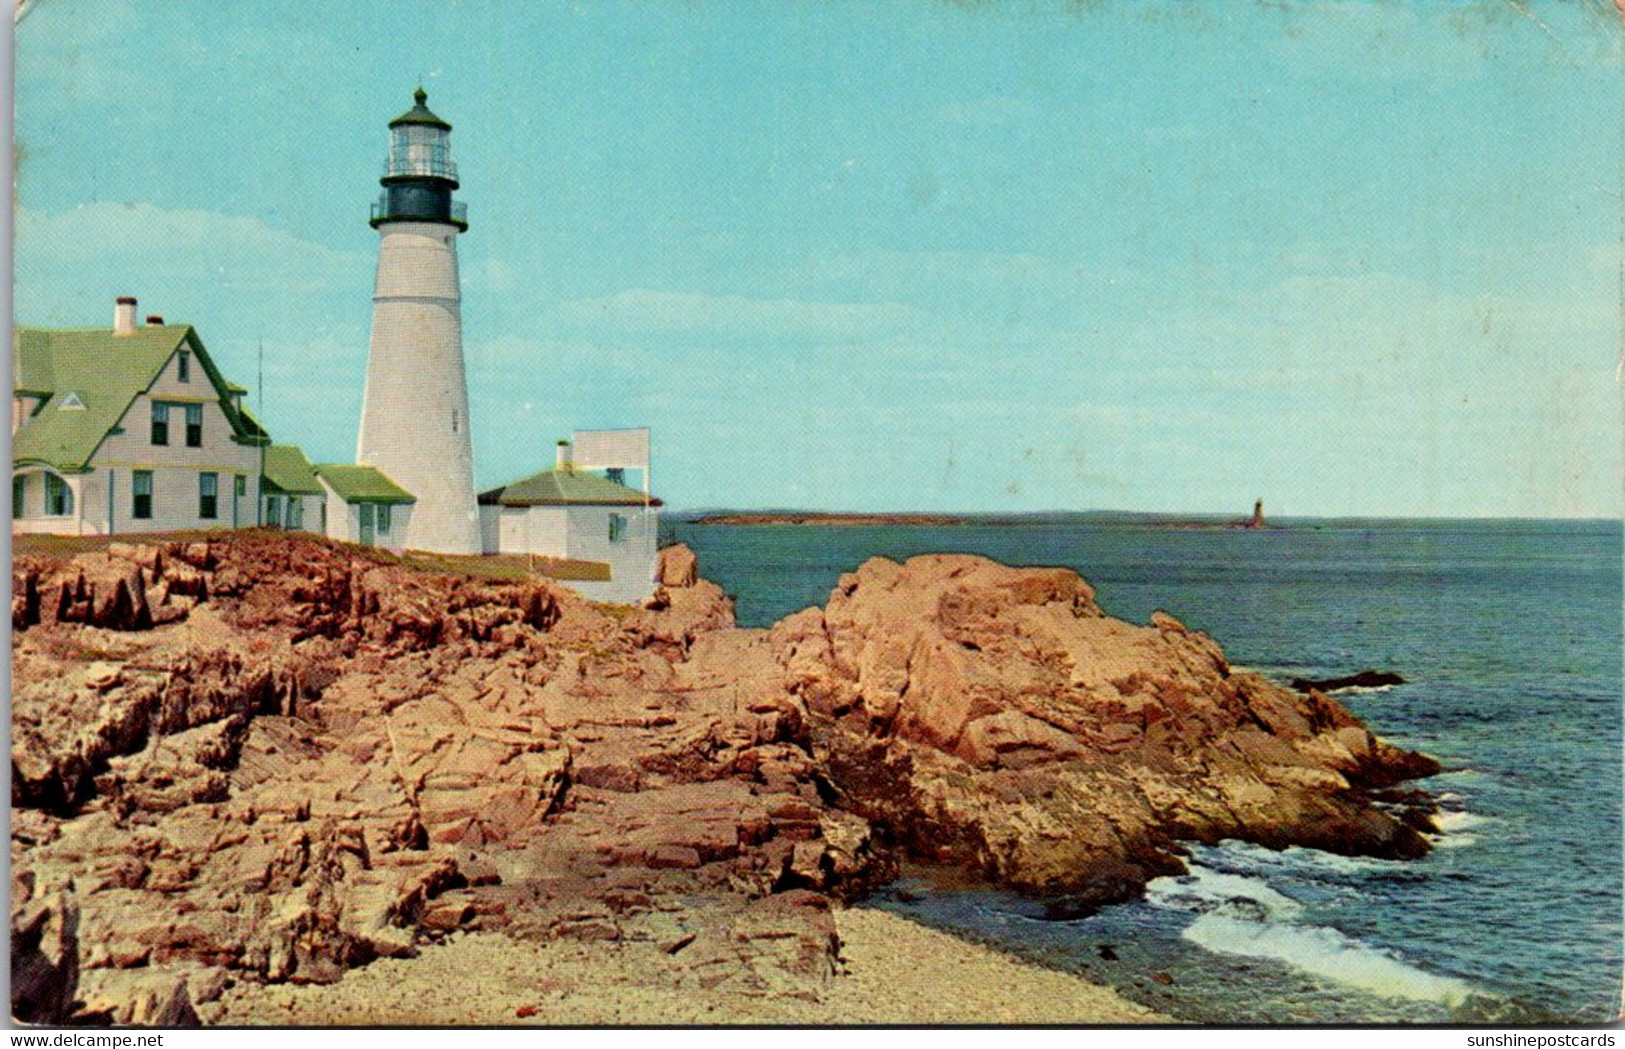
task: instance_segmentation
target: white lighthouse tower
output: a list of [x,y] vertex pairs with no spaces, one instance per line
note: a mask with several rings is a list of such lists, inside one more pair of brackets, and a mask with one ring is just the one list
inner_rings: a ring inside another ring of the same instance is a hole
[[481,551],[462,340],[456,238],[467,229],[466,206],[451,199],[459,184],[448,141],[451,127],[426,107],[426,93],[418,87],[413,108],[390,122],[390,150],[370,224],[381,234],[368,365],[356,462],[375,467],[416,497],[404,546],[436,552],[477,555]]

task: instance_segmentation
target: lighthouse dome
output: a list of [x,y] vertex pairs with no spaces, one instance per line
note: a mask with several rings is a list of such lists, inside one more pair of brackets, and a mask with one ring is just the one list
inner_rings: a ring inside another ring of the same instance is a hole
[[453,199],[453,191],[459,187],[457,167],[452,158],[449,140],[451,126],[426,107],[427,95],[420,85],[414,94],[415,106],[389,123],[390,142],[381,183],[385,189],[372,209],[371,223],[375,228],[388,221],[421,221],[445,223],[462,230],[467,230],[466,205]]
[[436,127],[448,132],[452,127],[426,107],[427,93],[420,85],[414,93],[415,105],[390,122],[388,126],[393,129],[400,125],[413,124]]

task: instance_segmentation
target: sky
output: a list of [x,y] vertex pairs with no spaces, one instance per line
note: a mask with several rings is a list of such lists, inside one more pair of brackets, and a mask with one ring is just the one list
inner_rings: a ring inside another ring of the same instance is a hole
[[459,246],[477,484],[492,487],[551,464],[553,443],[578,427],[651,426],[654,489],[670,506],[873,510],[1247,512],[1258,497],[1274,515],[1617,517],[1621,508],[1622,28],[1608,0],[980,3],[698,0],[217,4],[215,0],[33,0],[16,30],[14,315],[26,326],[109,325],[116,295],[193,326],[230,378],[255,387],[258,347],[264,350],[263,416],[272,434],[323,462],[353,459],[367,349],[378,235],[366,224],[394,118],[421,82],[451,134],[471,223]]

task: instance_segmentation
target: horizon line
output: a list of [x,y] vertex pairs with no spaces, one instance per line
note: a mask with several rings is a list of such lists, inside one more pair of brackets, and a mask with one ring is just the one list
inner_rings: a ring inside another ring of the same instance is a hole
[[[1052,516],[1125,516],[1174,520],[1209,519],[1248,521],[1251,514],[1232,511],[1186,510],[1173,511],[1101,508],[1028,510],[973,510],[927,509],[891,510],[863,509],[816,509],[800,507],[755,507],[709,506],[676,508],[669,506],[663,509],[667,516],[712,515],[781,515],[883,517],[999,517],[1006,518]],[[1487,514],[1295,513],[1276,516],[1266,514],[1264,521],[1408,521],[1625,523],[1625,515]]]

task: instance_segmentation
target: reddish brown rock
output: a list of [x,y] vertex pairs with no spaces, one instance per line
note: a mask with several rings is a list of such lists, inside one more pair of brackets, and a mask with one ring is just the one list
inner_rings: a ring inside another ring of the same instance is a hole
[[826,609],[801,612],[773,629],[775,651],[811,718],[816,753],[847,806],[885,827],[922,857],[970,864],[1014,887],[1101,902],[1130,896],[1153,874],[1179,869],[1175,840],[1235,837],[1271,845],[1300,844],[1342,852],[1404,857],[1425,853],[1428,844],[1410,825],[1374,806],[1366,790],[1438,770],[1432,759],[1388,746],[1324,695],[1300,696],[1254,675],[1233,671],[1215,642],[1160,612],[1143,628],[1103,616],[1087,584],[1069,571],[1008,568],[969,556],[932,556],[900,564],[876,559],[842,578]]
[[11,997],[13,1018],[19,1022],[51,1025],[63,1023],[71,1014],[79,982],[79,911],[73,895],[63,890],[38,895],[31,871],[14,876],[11,921]]
[[698,558],[688,546],[679,543],[662,548],[659,552],[656,578],[662,587],[679,588],[693,586],[698,582]]
[[[1367,791],[1429,771],[1429,759],[1392,749],[1323,694],[1296,695],[1229,667],[1215,643],[1162,614],[1143,628],[1102,616],[1086,583],[1069,571],[1008,569],[971,557],[873,561],[844,579],[826,607],[793,615],[770,631],[736,629],[729,597],[698,576],[686,548],[663,553],[662,598],[635,609],[593,604],[546,580],[496,581],[414,568],[383,553],[296,534],[243,531],[205,543],[122,544],[65,559],[20,558],[13,573],[14,621],[37,617],[14,641],[12,866],[27,885],[74,882],[78,937],[56,936],[29,994],[37,1009],[69,1008],[62,978],[70,959],[97,997],[78,1017],[113,1022],[177,1021],[225,980],[326,982],[377,957],[411,957],[422,943],[472,926],[517,937],[659,946],[681,987],[817,997],[837,957],[829,899],[857,895],[894,876],[900,845],[920,857],[965,864],[1016,887],[1096,902],[1132,893],[1150,873],[1178,868],[1173,842],[1227,837],[1400,856],[1426,848],[1416,829],[1370,805]],[[14,928],[49,930],[53,918],[14,912]]]

